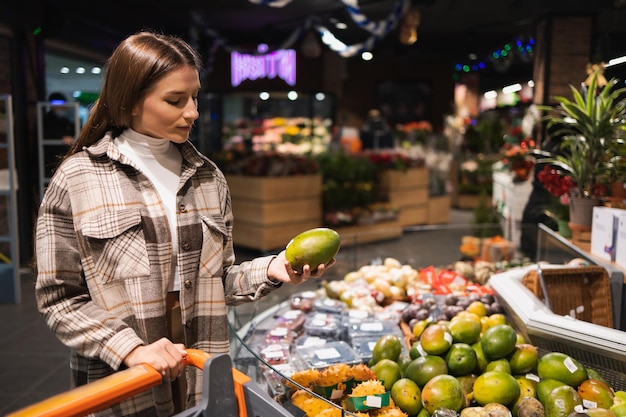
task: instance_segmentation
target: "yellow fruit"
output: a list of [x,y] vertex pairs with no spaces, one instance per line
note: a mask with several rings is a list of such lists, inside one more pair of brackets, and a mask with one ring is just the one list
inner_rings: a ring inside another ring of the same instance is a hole
[[488,307],[483,302],[479,301],[475,301],[471,303],[470,303],[466,310],[467,311],[475,314],[479,317],[487,316],[488,312]]
[[482,329],[480,323],[468,317],[463,317],[451,320],[448,329],[455,343],[461,343],[472,344],[479,340]]
[[450,348],[447,353],[445,358],[449,373],[455,376],[460,376],[470,374],[475,369],[478,364],[476,353],[472,347],[465,343],[455,343]]
[[402,411],[411,416],[417,415],[423,408],[421,400],[421,390],[415,382],[407,378],[402,378],[394,383],[391,389],[391,396],[394,402]]
[[426,320],[421,320],[417,321],[413,327],[412,331],[414,336],[418,338],[419,338],[424,330],[432,321],[428,319],[424,319]]
[[520,406],[523,401],[529,398],[536,399],[536,390],[537,382],[528,378],[524,376],[520,376],[515,378],[520,388],[520,393],[512,408],[513,415],[518,415],[518,411]]
[[588,378],[587,372],[583,365],[575,359],[561,352],[550,352],[540,358],[537,365],[537,373],[541,379],[555,379],[575,388],[579,386],[582,382]]
[[450,347],[453,340],[452,336],[444,325],[438,323],[427,327],[422,333],[419,340],[423,350],[430,355],[440,355],[445,353]]
[[438,409],[444,408],[458,412],[463,407],[464,401],[464,396],[460,382],[454,377],[450,375],[438,375],[431,379],[422,389],[422,402],[423,406],[431,415]]
[[501,324],[487,329],[483,334],[480,340],[482,348],[486,358],[490,360],[494,360],[506,357],[514,350],[517,340],[517,333],[513,327],[506,324]]
[[372,356],[369,362],[369,366],[374,366],[379,361],[383,359],[389,359],[395,362],[398,360],[402,349],[402,343],[403,343],[399,337],[395,335],[390,334],[388,335],[384,335],[379,338],[372,349]]
[[505,405],[511,404],[518,399],[520,392],[520,388],[514,377],[504,372],[496,371],[488,371],[478,376],[473,387],[474,400],[479,404],[484,406],[489,403],[499,403]]
[[313,271],[321,264],[327,264],[335,257],[339,250],[340,246],[340,235],[334,230],[327,228],[314,228],[301,233],[294,237],[287,245],[285,251],[286,259],[294,270],[301,272],[304,265],[308,264]]
[[524,374],[534,370],[538,362],[538,347],[530,344],[517,344],[509,358],[510,369],[512,374]]
[[448,370],[446,362],[441,356],[429,355],[416,358],[408,365],[405,371],[406,377],[414,381],[418,386],[423,387],[430,380],[436,376],[440,375],[447,374]]
[[497,325],[504,324],[508,324],[508,321],[505,315],[501,313],[495,313],[486,317],[486,319],[488,327],[493,327]]

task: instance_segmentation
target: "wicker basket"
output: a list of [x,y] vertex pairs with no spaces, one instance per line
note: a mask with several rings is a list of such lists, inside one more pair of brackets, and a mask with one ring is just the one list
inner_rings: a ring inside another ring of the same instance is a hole
[[[561,315],[569,315],[577,319],[611,328],[613,327],[612,306],[612,301],[609,276],[605,268],[598,266],[585,266],[573,268],[542,268],[542,273],[549,297],[552,312]],[[543,294],[537,270],[531,270],[522,279],[523,285],[535,294],[537,298],[543,300]]]

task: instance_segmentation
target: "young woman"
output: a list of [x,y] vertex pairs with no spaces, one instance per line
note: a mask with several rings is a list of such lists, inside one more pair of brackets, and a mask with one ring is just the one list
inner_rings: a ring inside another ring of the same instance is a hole
[[212,354],[229,353],[226,306],[258,300],[284,283],[298,283],[323,274],[325,266],[306,267],[301,274],[295,273],[286,260],[284,252],[235,265],[232,238],[233,217],[228,187],[221,171],[187,141],[198,114],[197,99],[200,88],[198,55],[186,42],[176,37],[144,32],[127,37],[109,57],[101,94],[79,136],[51,180],[39,210],[36,234],[37,279],[36,294],[39,308],[50,328],[71,350],[71,367],[74,386],[89,383],[123,368],[146,362],[163,373],[164,384],[100,413],[119,416],[144,415],[167,416],[196,404],[201,394],[202,371],[185,368],[185,348],[200,349]]

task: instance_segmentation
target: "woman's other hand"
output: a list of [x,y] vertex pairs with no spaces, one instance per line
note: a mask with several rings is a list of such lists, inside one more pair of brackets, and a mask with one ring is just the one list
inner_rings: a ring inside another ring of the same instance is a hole
[[184,344],[175,344],[166,338],[162,338],[157,341],[149,345],[139,346],[129,353],[124,360],[125,365],[129,367],[135,366],[144,363],[149,365],[161,373],[164,379],[172,381],[183,374],[186,363],[186,353]]

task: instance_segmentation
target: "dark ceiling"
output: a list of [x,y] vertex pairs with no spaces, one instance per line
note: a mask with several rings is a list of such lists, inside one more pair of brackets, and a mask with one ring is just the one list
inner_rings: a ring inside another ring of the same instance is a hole
[[[357,25],[346,11],[345,0],[284,0],[285,7],[273,7],[253,3],[266,3],[271,0],[143,0],[107,1],[23,0],[37,5],[29,11],[20,1],[0,9],[0,19],[27,29],[41,27],[41,35],[54,42],[66,43],[107,56],[118,42],[127,35],[142,29],[154,29],[190,38],[192,27],[199,33],[197,44],[204,55],[218,38],[223,48],[248,49],[262,42],[274,47],[283,46],[290,37],[313,22],[326,26],[347,45],[366,42],[371,35]],[[411,6],[419,9],[421,16],[417,42],[409,46],[399,43],[397,28],[375,43],[373,52],[381,55],[410,56],[425,60],[453,62],[466,60],[470,52],[482,56],[516,39],[533,37],[536,19],[552,15],[593,15],[596,20],[596,53],[603,59],[608,59],[626,49],[626,9],[622,0],[410,0]],[[351,0],[363,16],[375,21],[382,20],[393,14],[394,5],[401,0]],[[348,29],[343,31],[335,30],[334,23],[338,21],[347,23]],[[31,10],[41,10],[38,14]]]

